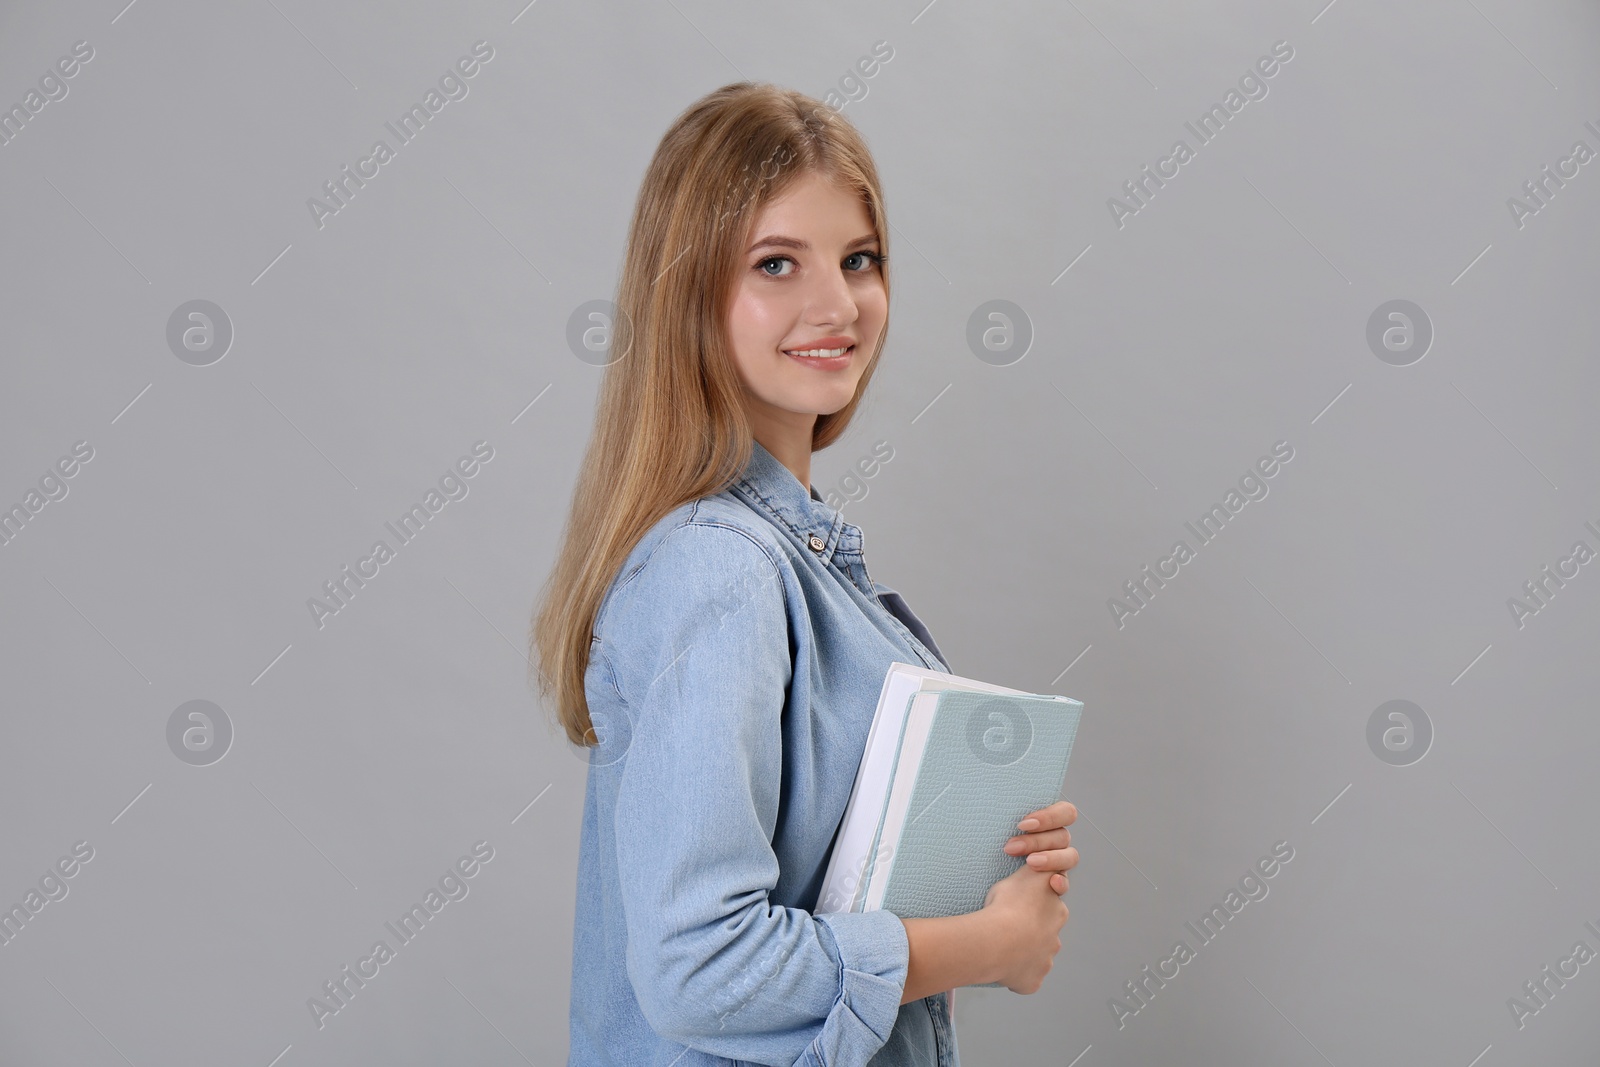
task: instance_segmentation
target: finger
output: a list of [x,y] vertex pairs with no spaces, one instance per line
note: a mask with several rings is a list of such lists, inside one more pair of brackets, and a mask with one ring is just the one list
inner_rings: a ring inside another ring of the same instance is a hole
[[[1015,836],[1024,836],[1032,834],[1040,834],[1055,831],[1064,831],[1066,823],[1061,820],[1061,813],[1057,811],[1049,816],[1048,820],[1032,830],[1023,831]],[[1026,821],[1038,824],[1038,819],[1031,817]]]
[[1057,873],[1051,876],[1051,887],[1059,895],[1064,895],[1068,888],[1068,879],[1066,875]]
[[1026,831],[1063,827],[1076,819],[1076,807],[1066,801],[1058,801],[1045,808],[1030,813],[1019,822],[1018,829]]
[[1076,847],[1033,853],[1027,857],[1026,863],[1031,869],[1043,871],[1064,871],[1072,869],[1078,864],[1079,856]]
[[1013,855],[1021,855],[1042,850],[1065,848],[1071,844],[1071,835],[1069,830],[1060,828],[1050,830],[1038,831],[1010,838],[1004,847],[1006,852]]

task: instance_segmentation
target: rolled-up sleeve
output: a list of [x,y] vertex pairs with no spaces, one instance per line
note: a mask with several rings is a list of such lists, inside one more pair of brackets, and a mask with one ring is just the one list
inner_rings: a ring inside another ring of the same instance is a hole
[[889,911],[816,915],[769,901],[780,872],[772,844],[783,787],[783,715],[792,672],[790,625],[781,575],[771,551],[739,528],[690,521],[671,530],[619,589],[604,619],[599,647],[631,721],[627,752],[617,767],[614,837],[626,931],[626,966],[640,1009],[655,1032],[668,1039],[725,1058],[770,1065],[863,1065],[886,1041],[897,1017],[907,971],[908,945],[902,920]]

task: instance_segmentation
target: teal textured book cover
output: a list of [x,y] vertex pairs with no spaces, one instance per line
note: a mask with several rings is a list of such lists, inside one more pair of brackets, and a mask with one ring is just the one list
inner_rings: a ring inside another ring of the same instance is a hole
[[989,888],[1025,864],[1025,858],[1004,853],[1003,847],[1024,815],[1055,802],[1061,791],[1081,712],[1081,702],[1045,696],[997,694],[950,690],[939,692],[937,708],[919,767],[896,766],[895,774],[916,774],[903,829],[892,846],[892,862],[878,867],[874,876],[887,878],[881,907],[903,918],[947,916],[981,910]]

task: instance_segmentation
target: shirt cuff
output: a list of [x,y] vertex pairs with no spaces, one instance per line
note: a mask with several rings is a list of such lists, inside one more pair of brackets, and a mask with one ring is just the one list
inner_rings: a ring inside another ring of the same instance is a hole
[[904,924],[895,913],[883,910],[815,914],[823,947],[840,965],[841,1008],[833,1011],[813,1047],[821,1064],[863,1063],[887,1041],[899,1015],[909,963],[909,944]]

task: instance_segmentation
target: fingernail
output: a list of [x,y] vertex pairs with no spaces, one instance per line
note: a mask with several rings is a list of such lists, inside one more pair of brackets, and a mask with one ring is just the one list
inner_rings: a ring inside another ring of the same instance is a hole
[[1027,831],[1031,831],[1039,827],[1039,821],[1034,818],[1023,819],[1018,825],[1018,828]]

